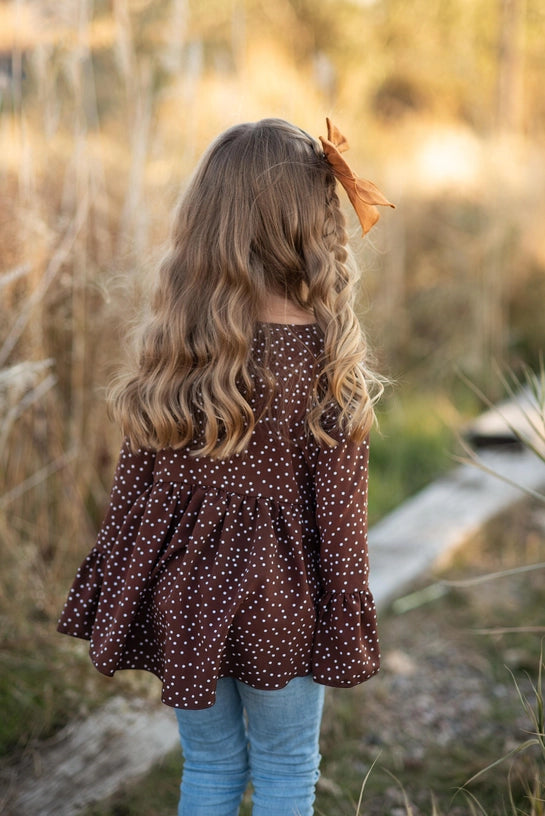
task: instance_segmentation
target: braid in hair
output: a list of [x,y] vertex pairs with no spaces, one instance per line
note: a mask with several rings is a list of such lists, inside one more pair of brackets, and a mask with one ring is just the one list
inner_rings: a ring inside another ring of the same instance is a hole
[[324,333],[324,363],[321,376],[316,384],[313,402],[307,421],[309,429],[316,438],[328,445],[336,444],[324,426],[324,421],[333,407],[337,425],[356,443],[363,442],[375,420],[374,405],[383,391],[381,380],[366,366],[367,348],[366,339],[354,310],[355,287],[358,277],[358,270],[348,247],[348,238],[345,219],[340,206],[333,179],[328,191],[326,216],[324,221],[323,250],[328,257],[323,273],[310,288],[309,297],[314,308],[317,320]]

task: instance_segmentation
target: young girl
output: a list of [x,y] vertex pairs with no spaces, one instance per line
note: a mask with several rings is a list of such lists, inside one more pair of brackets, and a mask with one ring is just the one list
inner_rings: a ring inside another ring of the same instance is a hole
[[125,436],[107,513],[95,547],[79,569],[59,622],[59,631],[91,640],[90,656],[98,671],[111,676],[117,669],[146,669],[162,678],[162,701],[176,709],[184,758],[179,816],[235,816],[249,779],[253,785],[253,816],[310,816],[320,761],[318,742],[324,686],[347,687],[363,682],[379,670],[379,655],[373,599],[369,590],[366,533],[368,435],[381,382],[366,368],[366,345],[352,305],[355,276],[335,184],[344,183],[365,231],[379,218],[373,203],[389,204],[373,185],[356,177],[339,153],[348,144],[328,121],[328,138],[318,141],[282,120],[265,120],[228,129],[209,148],[179,206],[169,253],[160,269],[151,317],[146,322],[139,342],[137,363],[115,384],[112,407]]

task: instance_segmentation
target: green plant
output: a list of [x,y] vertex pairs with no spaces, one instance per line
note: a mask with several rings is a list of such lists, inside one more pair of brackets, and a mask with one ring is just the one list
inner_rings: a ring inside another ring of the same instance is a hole
[[[528,695],[522,693],[520,686],[512,671],[510,671],[521,705],[533,729],[529,737],[504,755],[475,774],[466,782],[466,786],[471,784],[495,767],[510,759],[528,753],[528,762],[533,761],[535,766],[535,776],[530,782],[526,782],[526,797],[531,809],[527,816],[540,816],[544,813],[545,797],[545,691],[544,678],[545,666],[543,642],[540,656],[536,683],[527,675],[534,700],[529,699]],[[520,816],[521,812],[510,794],[510,800],[513,816]],[[537,752],[532,751],[537,748]]]
[[[528,761],[534,763],[535,769],[533,778],[525,783],[527,800],[530,810],[523,812],[529,816],[541,816],[545,811],[545,721],[544,650],[542,641],[536,682],[526,673],[533,699],[523,692],[513,672],[509,670],[524,712],[532,727],[528,737],[494,762],[488,765],[469,779],[465,785],[470,785],[492,769],[512,758],[528,755]],[[518,442],[545,463],[545,364],[541,355],[538,370],[534,371],[527,367],[523,368],[523,376],[519,377],[512,370],[506,374],[498,373],[502,386],[511,399],[519,403],[520,413],[517,421],[506,415],[504,411],[494,406],[484,393],[473,384],[469,383],[474,391],[490,409],[495,410]],[[493,573],[475,580],[479,583],[512,574],[544,569],[544,563],[519,566],[512,570]],[[483,464],[477,455],[466,446],[467,460],[480,468],[511,483],[509,479]],[[545,503],[545,493],[516,485],[539,501]],[[509,784],[509,802],[514,816],[519,816],[523,811],[515,804]],[[526,627],[521,627],[520,632],[528,631]],[[543,631],[542,627],[535,627],[536,631]],[[492,633],[505,630],[493,629]]]

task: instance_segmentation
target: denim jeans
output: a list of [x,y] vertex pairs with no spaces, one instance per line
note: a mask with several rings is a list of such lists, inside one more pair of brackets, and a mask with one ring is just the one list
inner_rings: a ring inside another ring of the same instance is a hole
[[285,688],[277,690],[258,690],[228,677],[218,680],[216,703],[211,708],[200,710],[176,709],[184,761],[178,816],[236,816],[249,779],[253,786],[253,816],[312,816],[320,757],[318,743],[325,687],[316,684],[309,676],[293,678]]

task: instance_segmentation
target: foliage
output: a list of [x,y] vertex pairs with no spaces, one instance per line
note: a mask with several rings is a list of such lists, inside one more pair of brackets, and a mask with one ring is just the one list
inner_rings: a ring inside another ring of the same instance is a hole
[[369,492],[369,515],[371,524],[400,504],[404,499],[413,494],[447,470],[452,463],[449,454],[454,444],[454,435],[450,425],[453,412],[446,399],[440,394],[428,391],[418,394],[408,391],[388,396],[379,412],[379,430],[373,434],[371,445],[370,483]]

